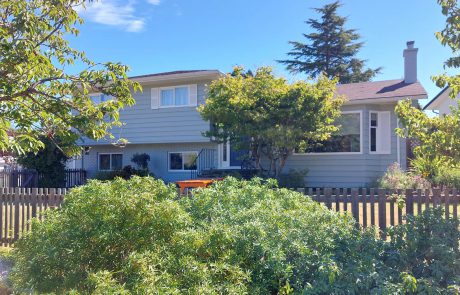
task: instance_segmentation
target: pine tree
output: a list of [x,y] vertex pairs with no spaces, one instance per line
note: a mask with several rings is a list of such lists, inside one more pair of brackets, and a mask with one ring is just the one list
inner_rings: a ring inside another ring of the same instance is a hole
[[305,22],[315,31],[309,34],[302,34],[309,42],[305,43],[293,41],[288,42],[294,47],[288,54],[292,59],[277,61],[286,65],[288,70],[292,73],[304,73],[308,74],[314,78],[323,73],[330,78],[338,77],[340,84],[368,81],[381,71],[381,68],[373,69],[369,68],[365,69],[366,60],[362,60],[355,57],[355,56],[363,45],[363,42],[356,42],[361,38],[355,29],[346,29],[345,24],[348,18],[337,15],[337,9],[343,5],[338,1],[320,8],[314,8],[321,16],[320,20],[314,19],[310,19]]

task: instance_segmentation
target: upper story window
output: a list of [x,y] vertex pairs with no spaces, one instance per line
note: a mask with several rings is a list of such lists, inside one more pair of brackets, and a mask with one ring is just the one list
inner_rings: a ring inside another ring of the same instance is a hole
[[182,87],[166,88],[161,88],[160,91],[160,106],[162,107],[181,106],[185,106],[190,104],[189,90],[189,86],[180,86]]
[[361,153],[362,134],[361,133],[362,117],[361,112],[343,112],[341,116],[336,120],[335,124],[340,125],[340,129],[327,140],[313,144],[305,151],[300,151],[300,153]]
[[197,84],[192,84],[190,85],[184,85],[168,87],[152,88],[151,91],[151,108],[154,109],[162,108],[183,107],[197,106]]
[[369,149],[370,153],[381,154],[389,154],[391,151],[391,123],[390,121],[391,115],[389,111],[381,111],[377,112],[372,110],[369,114],[370,118],[369,127]]
[[122,154],[114,153],[106,153],[102,154],[98,154],[98,160],[99,170],[104,171],[121,170],[122,168],[122,160],[123,156]]
[[105,94],[99,93],[94,93],[89,95],[92,102],[96,104],[97,104],[108,101],[114,98],[113,97],[113,96]]

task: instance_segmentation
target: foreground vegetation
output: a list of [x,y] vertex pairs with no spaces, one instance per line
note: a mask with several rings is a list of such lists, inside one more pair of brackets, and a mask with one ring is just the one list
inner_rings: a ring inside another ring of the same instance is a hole
[[74,189],[67,197],[62,209],[49,212],[44,222],[35,222],[34,229],[18,242],[13,254],[15,262],[11,277],[14,286],[18,292],[31,289],[40,293],[73,291],[77,293],[120,294],[279,294],[409,293],[426,290],[436,292],[458,291],[460,271],[459,232],[457,222],[443,219],[441,210],[431,210],[390,231],[390,241],[381,241],[373,232],[356,229],[354,220],[349,216],[332,212],[300,194],[286,189],[274,189],[274,183],[259,180],[244,181],[228,178],[207,189],[198,189],[192,198],[177,199],[176,189],[152,178],[133,177],[129,180],[117,179],[109,182],[91,181],[88,185]]

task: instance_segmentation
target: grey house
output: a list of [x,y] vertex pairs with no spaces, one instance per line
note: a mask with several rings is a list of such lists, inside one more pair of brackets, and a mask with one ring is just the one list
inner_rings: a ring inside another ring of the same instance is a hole
[[[120,120],[126,124],[122,127],[112,131],[116,137],[126,138],[130,143],[121,148],[115,143],[104,141],[97,142],[86,140],[82,143],[86,150],[84,154],[71,165],[76,168],[85,168],[91,176],[95,176],[98,171],[115,170],[131,164],[130,158],[136,153],[146,153],[151,156],[150,169],[156,176],[168,182],[193,178],[207,170],[214,169],[241,169],[240,153],[233,150],[230,143],[218,144],[201,135],[210,128],[210,123],[202,120],[196,109],[198,105],[205,103],[207,85],[223,74],[216,70],[201,70],[199,71],[181,71],[131,77],[143,86],[143,93],[135,93],[136,105],[121,111]],[[382,175],[390,164],[397,162],[404,168],[406,164],[406,141],[396,136],[394,130],[398,124],[394,109],[398,101],[408,98],[414,101],[428,97],[424,87],[417,81],[417,50],[412,42],[408,42],[407,47],[404,51],[404,79],[338,85],[337,93],[349,98],[343,107],[342,126],[341,134],[333,138],[321,148],[304,152],[298,151],[288,159],[284,171],[287,172],[291,169],[308,169],[307,186],[322,187],[326,186],[339,187],[348,187],[369,186]],[[105,100],[103,96],[94,93],[94,100]]]

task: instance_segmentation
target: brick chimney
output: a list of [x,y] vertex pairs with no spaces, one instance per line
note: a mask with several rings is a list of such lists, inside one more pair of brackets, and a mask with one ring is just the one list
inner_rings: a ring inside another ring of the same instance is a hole
[[418,48],[414,48],[414,41],[408,41],[407,43],[407,47],[404,51],[403,53],[404,61],[404,82],[408,84],[417,82],[417,56]]

